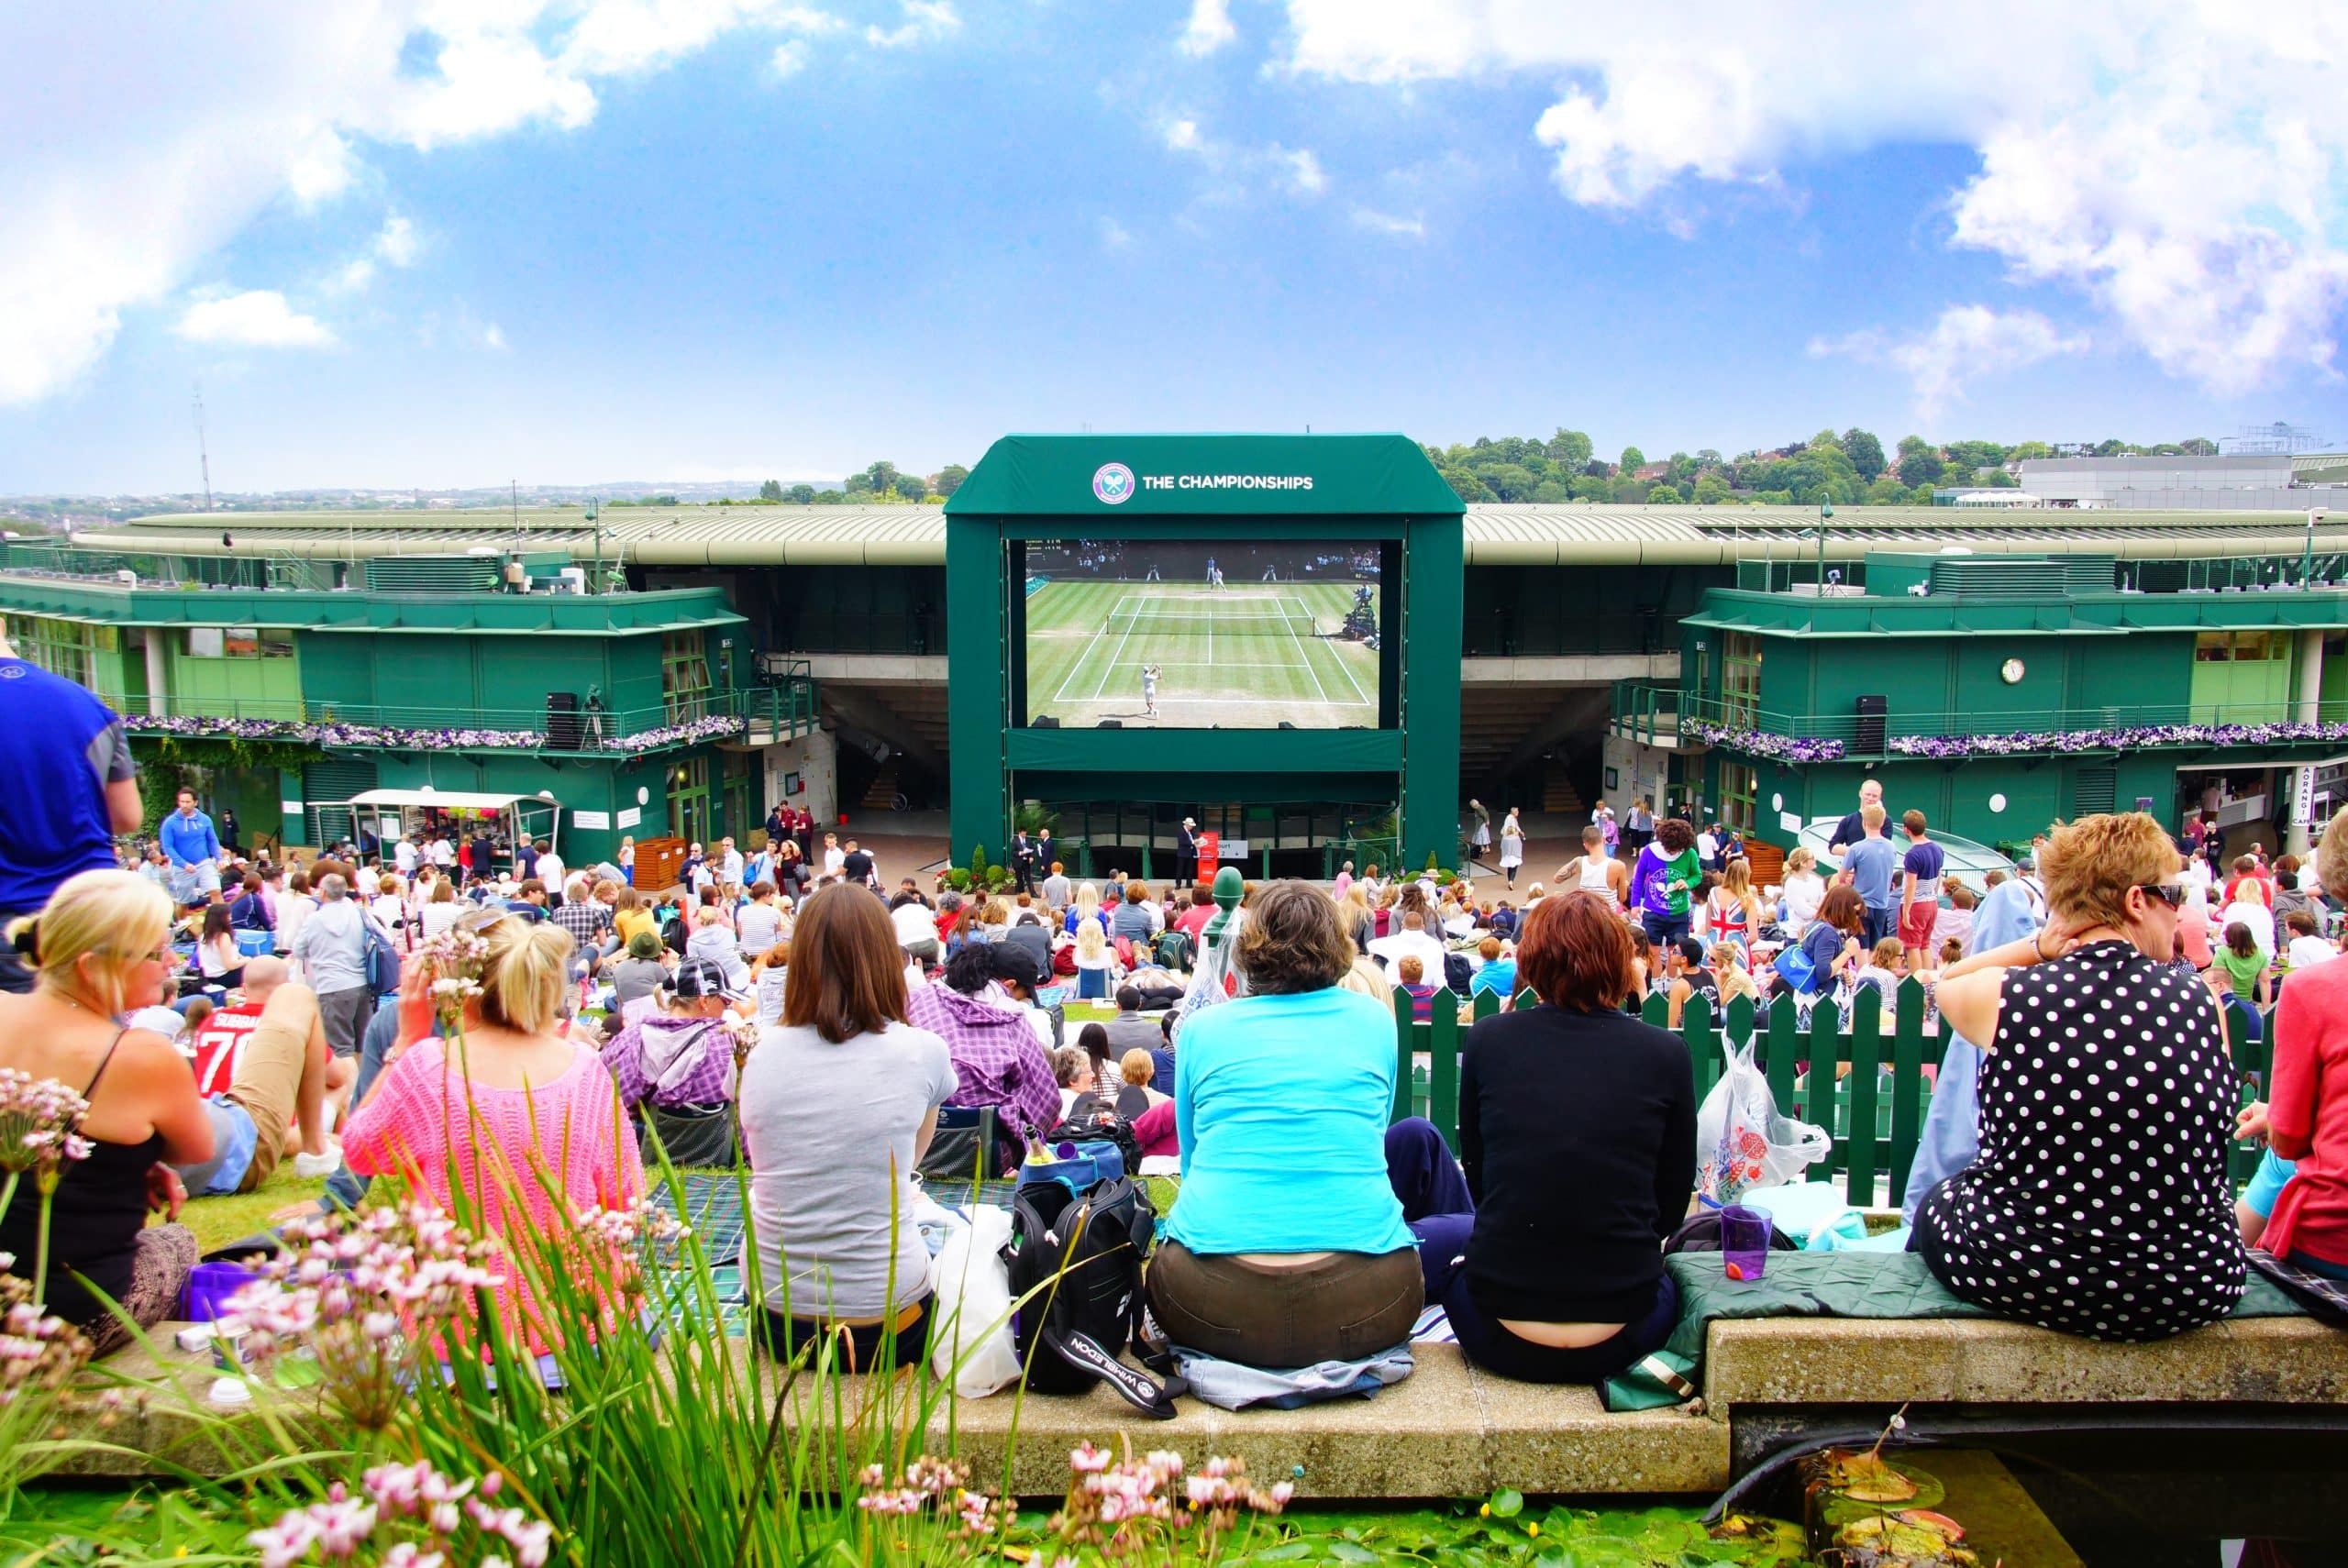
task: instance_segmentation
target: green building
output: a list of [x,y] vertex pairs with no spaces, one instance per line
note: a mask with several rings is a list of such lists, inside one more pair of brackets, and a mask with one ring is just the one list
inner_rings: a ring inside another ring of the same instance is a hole
[[2093,554],[2043,558],[1876,553],[1854,572],[1864,587],[1796,580],[1802,569],[1752,572],[1753,588],[1713,589],[1681,624],[1681,680],[1676,688],[1628,685],[1618,695],[1610,744],[1652,773],[1665,757],[1679,801],[1786,847],[1805,824],[1843,816],[1866,778],[1879,778],[1894,812],[1919,808],[1937,828],[1991,844],[2022,844],[2054,820],[2114,809],[2146,809],[2171,827],[2211,815],[2239,845],[2254,838],[2273,851],[2348,798],[2339,764],[2348,754],[2348,569],[2309,551],[2305,556],[2124,564]]
[[21,656],[91,688],[121,713],[151,775],[169,781],[195,767],[213,809],[235,810],[246,840],[307,845],[353,830],[342,803],[369,789],[524,796],[559,811],[559,844],[574,865],[610,857],[623,837],[747,835],[767,809],[757,754],[814,732],[816,696],[807,680],[754,680],[741,620],[715,588],[617,594],[496,591],[481,580],[482,562],[460,558],[437,580],[411,558],[407,588],[326,590],[183,580],[153,584],[123,567],[119,576],[69,575],[17,558],[0,565],[0,616]]
[[[1814,507],[1475,504],[1459,509],[1410,444],[1394,436],[1064,436],[1008,439],[947,506],[647,505],[482,511],[437,507],[148,516],[59,539],[0,542],[0,613],[44,660],[88,661],[77,647],[122,618],[10,599],[136,576],[138,596],[314,595],[380,607],[404,629],[489,602],[506,579],[628,593],[529,593],[526,614],[572,615],[609,600],[685,593],[739,619],[700,626],[708,690],[743,730],[649,754],[666,767],[615,783],[573,810],[643,813],[631,831],[737,832],[765,805],[788,802],[849,827],[884,831],[899,809],[947,816],[958,857],[982,837],[993,853],[1027,801],[1054,813],[1081,863],[1162,873],[1182,814],[1247,845],[1250,869],[1317,873],[1333,852],[1444,854],[1466,797],[1569,823],[1594,804],[1678,793],[1772,823],[1835,806],[1866,768],[1847,702],[1884,694],[1894,734],[1902,713],[1973,708],[1973,666],[1922,699],[1910,682],[1838,687],[1824,670],[1778,692],[1800,635],[1696,624],[1731,593],[1800,596],[1828,578],[1824,616],[1862,597],[1911,598],[1869,570],[1888,558],[1963,548],[1977,560],[2091,561],[2099,589],[2252,601],[2315,559],[2318,581],[2348,579],[2348,516],[2284,512],[1853,509],[1825,524]],[[1207,551],[1355,543],[1379,564],[1377,661],[1327,646],[1336,617],[1311,606],[1296,618],[1303,678],[1361,678],[1358,717],[1269,730],[1176,711],[1137,718],[1102,704],[1137,691],[1134,645],[1088,656],[1126,668],[1038,693],[1024,682],[1028,582],[1082,576],[1048,558],[1091,536]],[[1800,763],[1824,782],[1761,778],[1755,758],[1678,733],[1683,683],[1719,700],[1728,630],[1768,643],[1769,706],[1844,744],[1835,760]],[[240,700],[397,706],[435,662],[403,631],[362,677],[321,654],[296,623],[294,669],[163,668],[168,709],[236,690]],[[524,746],[528,764],[474,741],[450,749],[348,745],[277,767],[304,787],[247,769],[235,787],[239,815],[356,792],[309,765],[362,764],[384,785],[442,775],[451,757],[497,766],[497,788],[550,788],[549,762]],[[2298,694],[2303,651],[2253,626],[2173,678],[2177,702],[2268,707]],[[2029,769],[1992,823],[1948,790],[1977,837],[2012,837],[2011,822],[2101,797],[2096,756],[2068,750]],[[486,728],[545,731],[547,697],[596,684],[586,669],[474,679],[466,698]],[[2107,695],[2086,651],[2077,684],[2049,688],[2050,660],[2022,652],[2023,679],[1989,696],[2011,708],[2102,708]],[[614,673],[601,700],[665,728],[670,692]],[[2182,784],[2147,785],[2115,758],[2111,798],[2162,801]],[[1110,464],[1135,472],[1132,497],[1112,504],[1091,489]],[[617,609],[593,639],[662,643]],[[1221,489],[1182,488],[1184,472],[1241,481]],[[222,634],[271,625],[206,613]],[[1249,477],[1312,480],[1312,488],[1248,485]],[[467,624],[445,624],[431,635],[481,639]],[[144,694],[127,669],[108,694]],[[1014,551],[1048,569],[1013,575]],[[2084,630],[2081,649],[2119,646]]]
[[[1416,445],[1399,436],[1012,436],[994,443],[946,508],[948,649],[958,677],[949,690],[953,845],[998,845],[1015,801],[1047,805],[1089,844],[1105,816],[1115,844],[1141,843],[1148,869],[1188,814],[1269,869],[1273,839],[1323,849],[1359,837],[1373,858],[1455,855],[1458,772],[1461,504]],[[1169,694],[1164,707],[1132,701],[1141,670],[1158,670]],[[1062,595],[1079,608],[1062,641],[1049,621]],[[1290,863],[1280,869],[1325,875],[1333,867]]]

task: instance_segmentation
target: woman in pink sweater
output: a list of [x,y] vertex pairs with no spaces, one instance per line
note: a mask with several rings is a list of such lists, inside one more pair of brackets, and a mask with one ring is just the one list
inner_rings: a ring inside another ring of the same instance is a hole
[[[434,1006],[429,963],[412,964],[401,991],[399,1032],[379,1079],[344,1132],[344,1159],[355,1174],[396,1175],[469,1225],[502,1239],[509,1260],[547,1256],[546,1237],[571,1238],[573,1216],[591,1208],[625,1211],[644,1196],[645,1177],[637,1149],[618,1106],[614,1082],[593,1047],[556,1033],[573,944],[561,926],[506,917],[471,929],[487,943],[478,1000],[467,1004],[461,1037],[447,1042],[433,1037]],[[561,1326],[546,1321],[524,1268],[510,1260],[500,1308],[506,1328],[537,1354],[560,1347]]]

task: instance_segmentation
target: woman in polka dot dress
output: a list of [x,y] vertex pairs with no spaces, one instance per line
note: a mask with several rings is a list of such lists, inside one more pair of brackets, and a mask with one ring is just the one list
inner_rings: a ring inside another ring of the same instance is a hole
[[1944,969],[1936,995],[1943,1016],[1966,1039],[1992,1042],[1979,1072],[1980,1149],[1977,1163],[1934,1187],[1919,1205],[1911,1245],[1953,1294],[1998,1315],[2097,1339],[2145,1342],[2227,1317],[2243,1294],[2245,1264],[2224,1163],[2237,1100],[2219,1012],[2206,987],[2167,964],[2184,890],[2179,856],[2153,817],[2130,813],[2091,816],[2058,830],[2041,860],[2052,914],[2045,930]]

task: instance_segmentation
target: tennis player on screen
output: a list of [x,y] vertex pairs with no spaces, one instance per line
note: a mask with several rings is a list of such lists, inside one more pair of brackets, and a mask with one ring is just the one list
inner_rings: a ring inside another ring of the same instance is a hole
[[1160,671],[1159,667],[1153,663],[1141,666],[1141,676],[1146,716],[1157,717],[1157,695]]

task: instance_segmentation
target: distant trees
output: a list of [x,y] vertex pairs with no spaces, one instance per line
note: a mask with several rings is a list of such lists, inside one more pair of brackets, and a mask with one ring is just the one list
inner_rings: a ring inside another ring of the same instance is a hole
[[758,499],[762,502],[781,502],[784,499],[784,491],[779,480],[770,479],[761,483]]
[[1879,438],[1871,432],[1853,426],[1842,434],[1840,445],[1860,480],[1872,484],[1888,467]]

